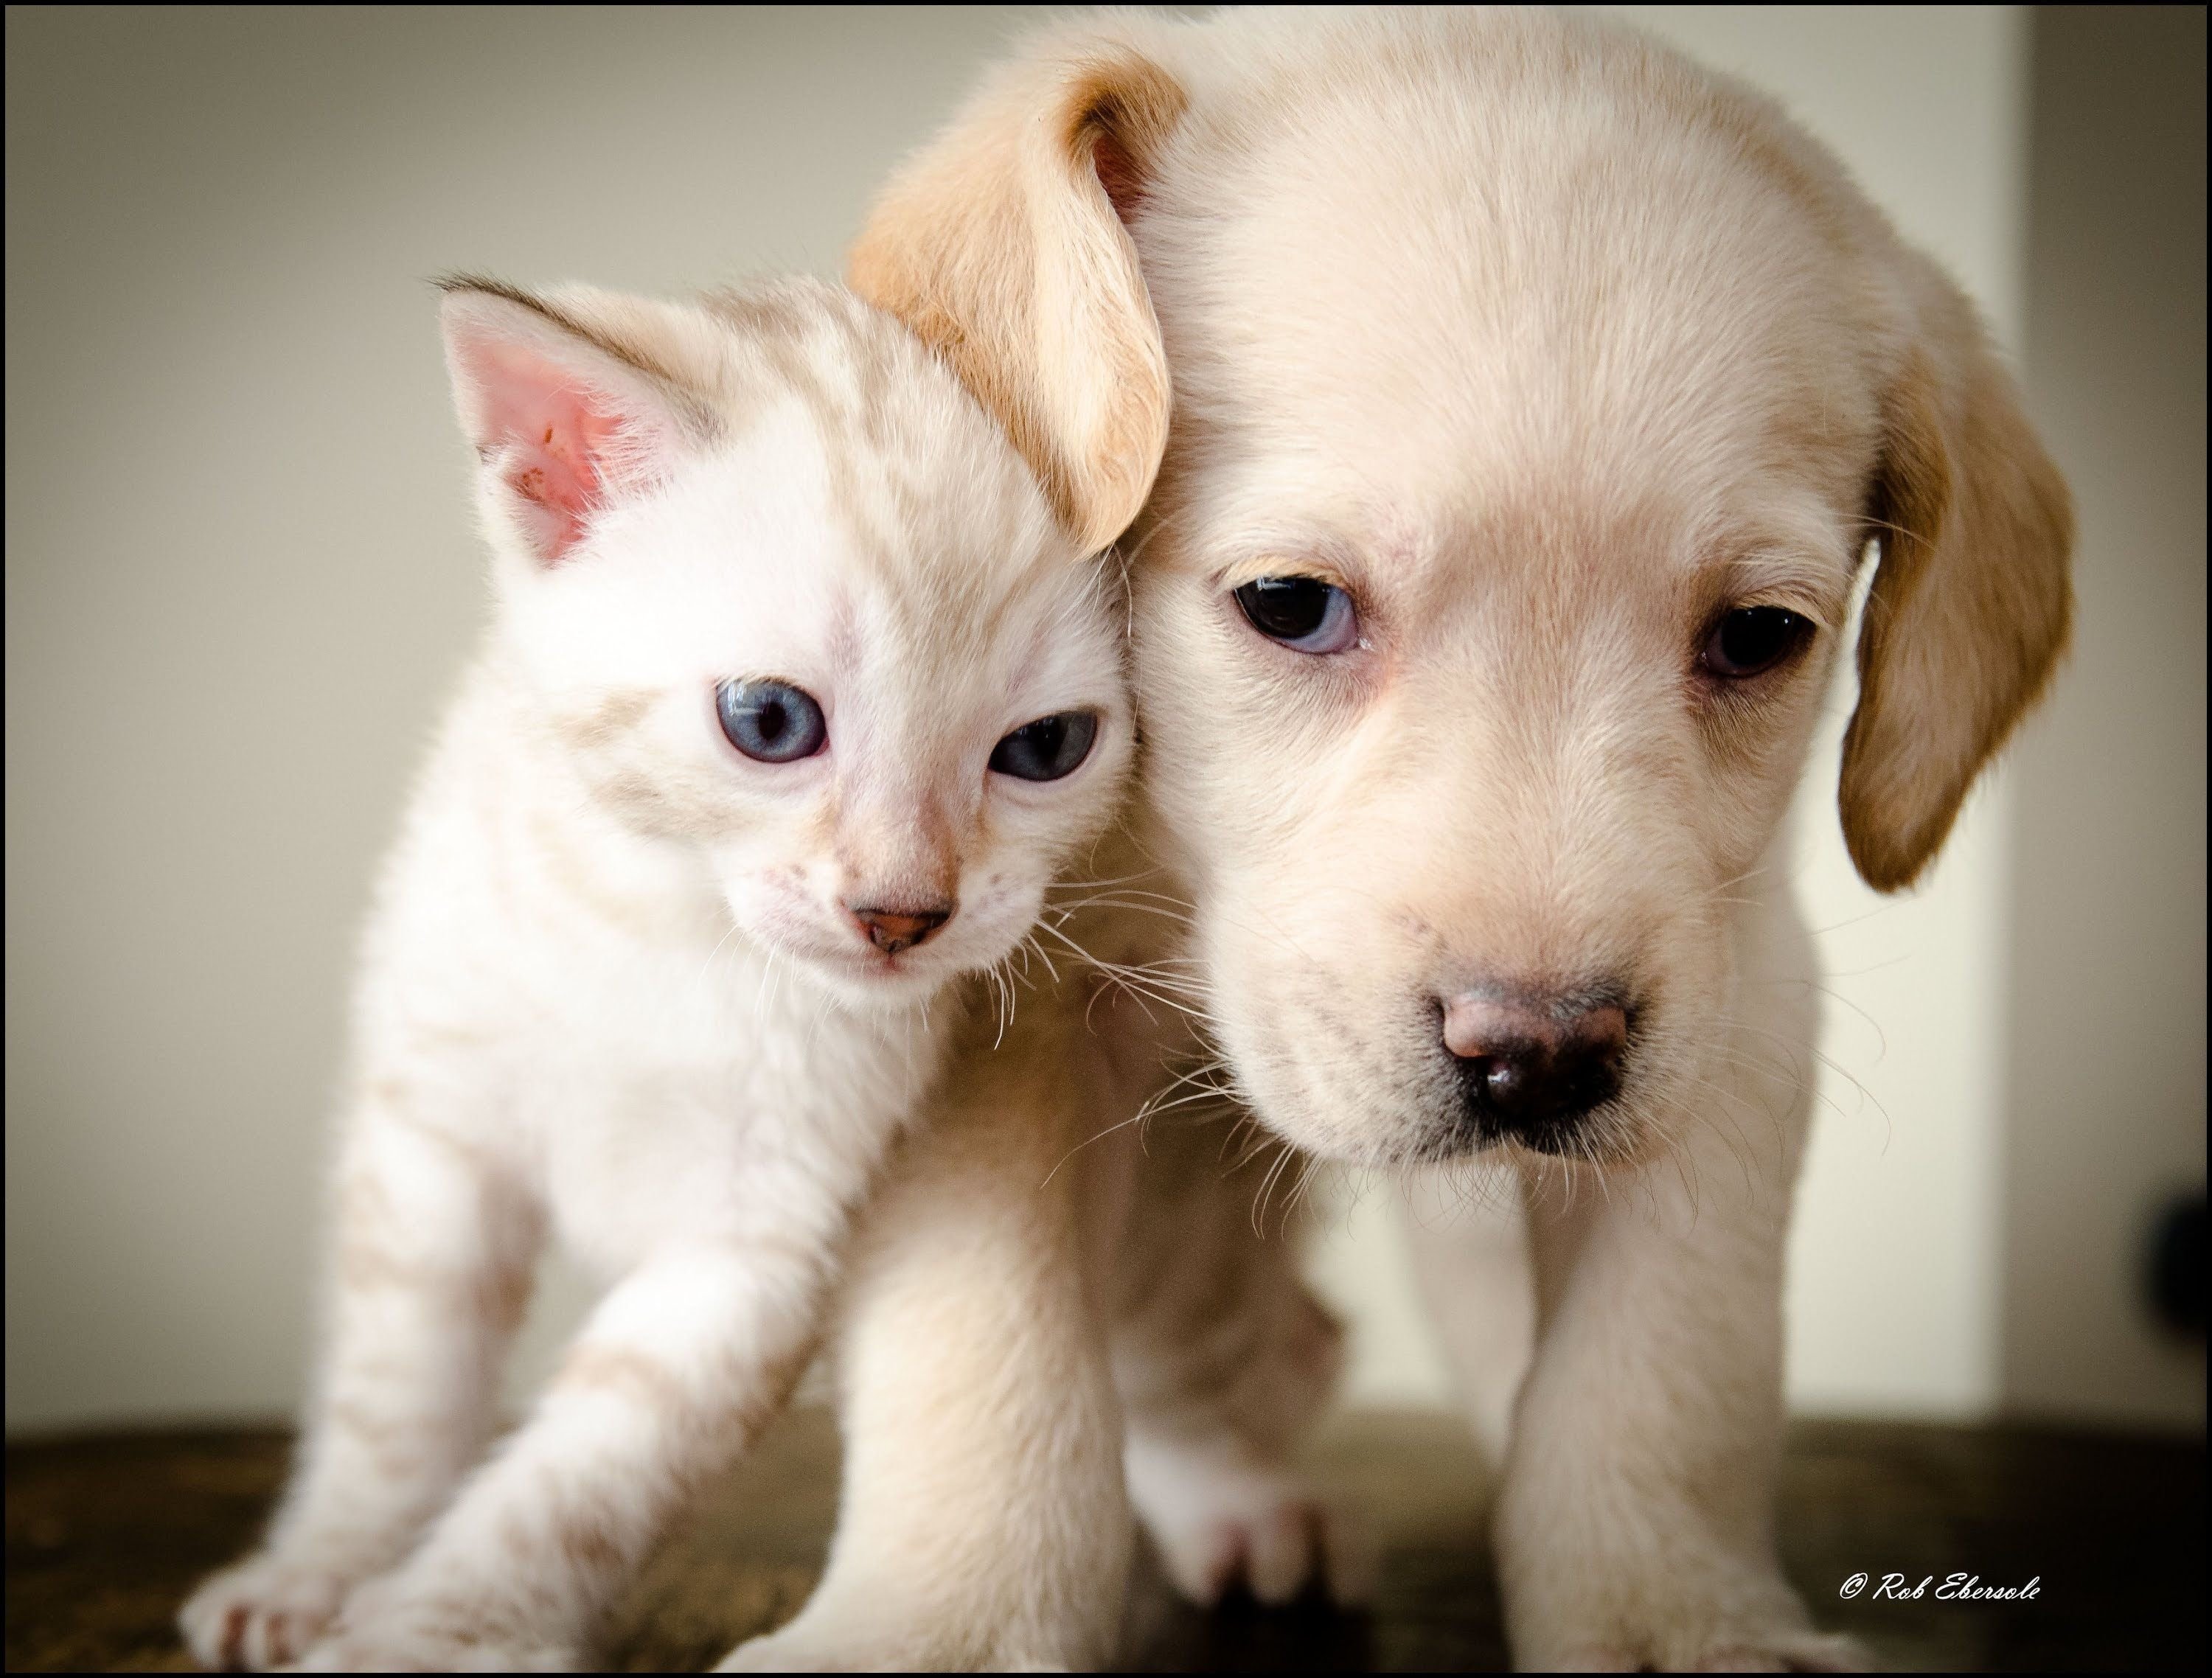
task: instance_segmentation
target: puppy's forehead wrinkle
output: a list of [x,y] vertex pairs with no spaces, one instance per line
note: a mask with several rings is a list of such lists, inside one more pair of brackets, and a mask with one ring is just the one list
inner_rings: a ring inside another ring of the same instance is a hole
[[1601,562],[1615,571],[1696,565],[1763,546],[1845,563],[1864,498],[1861,486],[1875,457],[1871,430],[1833,447],[1810,450],[1800,441],[1701,438],[1689,427],[1665,426],[1666,441],[1649,447],[1613,432],[1547,437],[1518,421],[1508,426],[1469,425],[1462,435],[1401,429],[1394,446],[1365,454],[1361,444],[1322,450],[1304,437],[1287,447],[1224,427],[1203,442],[1207,467],[1177,502],[1182,528],[1165,531],[1168,552],[1202,544],[1206,563],[1224,568],[1274,551],[1389,580],[1486,569],[1527,577]]
[[[1187,185],[1170,175],[1137,232],[1145,261],[1173,278],[1154,293],[1176,380],[1178,443],[1221,460],[1269,457],[1338,481],[1356,472],[1415,498],[1448,485],[1489,496],[1538,477],[1588,501],[1637,485],[1697,484],[1758,465],[1821,480],[1831,500],[1846,501],[1878,433],[1866,300],[1838,274],[1834,222],[1760,176],[1712,161],[1746,145],[1747,120],[1640,122],[1618,90],[1601,93],[1585,112],[1540,77],[1522,108],[1440,120],[1426,109],[1466,112],[1465,73],[1510,106],[1512,73],[1409,65],[1396,95],[1424,108],[1406,124],[1407,144],[1433,149],[1435,172],[1408,167],[1380,186],[1361,143],[1389,87],[1344,92],[1346,143],[1332,145],[1332,107],[1269,106],[1280,145],[1224,138],[1218,155],[1194,145]],[[1250,177],[1248,192],[1224,190],[1219,171]],[[1286,419],[1327,413],[1326,429]],[[1301,261],[1319,243],[1334,256]]]

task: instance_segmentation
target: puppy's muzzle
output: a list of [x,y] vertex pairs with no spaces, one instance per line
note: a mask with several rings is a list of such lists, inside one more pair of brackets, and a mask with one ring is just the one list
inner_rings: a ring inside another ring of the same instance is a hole
[[1608,993],[1539,994],[1483,988],[1449,999],[1443,1006],[1443,1037],[1458,1074],[1462,1102],[1462,1125],[1477,1146],[1509,1140],[1546,1152],[1572,1152],[1575,1134],[1584,1116],[1618,1095],[1630,1024],[1628,1010]]

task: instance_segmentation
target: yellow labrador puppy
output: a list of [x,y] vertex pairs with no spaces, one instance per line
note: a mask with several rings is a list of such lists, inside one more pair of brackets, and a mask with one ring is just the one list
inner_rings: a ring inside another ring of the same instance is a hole
[[[1807,1123],[1808,989],[1759,982],[1813,970],[1808,940],[1769,859],[1863,565],[1875,565],[1839,800],[1852,856],[1877,888],[1910,885],[1940,847],[1972,781],[2044,685],[2068,634],[2069,501],[1968,303],[1770,101],[1620,27],[1552,14],[1382,10],[1235,13],[1197,22],[1119,12],[1057,27],[1030,45],[891,184],[852,258],[854,284],[933,340],[1012,434],[1074,529],[1130,556],[1145,793],[1138,839],[1174,901],[1118,897],[1079,933],[1095,951],[1170,975],[1197,1011],[1195,1046],[1113,1007],[1086,1070],[1024,1086],[1030,1097],[1089,1102],[1088,1128],[1127,1117],[1196,1052],[1272,1134],[1313,1154],[1370,1164],[1504,1161],[1526,1184],[1538,1329],[1504,1463],[1495,1529],[1514,1655],[1523,1667],[1831,1668],[1856,1656],[1815,1630],[1774,1560],[1771,1491],[1781,1420],[1781,1257]],[[1086,1187],[1097,1310],[1111,1320],[1132,1496],[1182,1584],[1203,1598],[1240,1573],[1270,1598],[1299,1589],[1328,1545],[1284,1462],[1334,1375],[1334,1332],[1221,1178],[1217,1134],[1160,1123],[1147,1158],[1103,1143]],[[826,1658],[871,1603],[898,1596],[965,1629],[902,1633],[910,1659],[1081,1659],[1097,1636],[1013,1623],[1019,1575],[1115,1584],[1119,1505],[1092,1478],[1055,1502],[1049,1451],[1017,1474],[992,1414],[1044,1415],[1016,1332],[980,1341],[921,1266],[888,1262],[902,1240],[955,1278],[958,1212],[915,1193],[886,1219],[880,1280],[858,1292],[848,1368],[908,1371],[852,1389],[855,1470],[838,1552],[817,1603],[752,1658]],[[1018,1198],[1027,1186],[975,1159],[966,1193]]]

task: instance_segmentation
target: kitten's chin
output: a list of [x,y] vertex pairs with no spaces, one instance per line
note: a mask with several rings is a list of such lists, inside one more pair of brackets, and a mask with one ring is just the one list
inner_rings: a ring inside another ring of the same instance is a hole
[[811,952],[798,959],[813,982],[846,1005],[865,1009],[903,1010],[925,1002],[957,975],[936,959],[917,964],[909,957],[888,957],[871,952],[830,956]]

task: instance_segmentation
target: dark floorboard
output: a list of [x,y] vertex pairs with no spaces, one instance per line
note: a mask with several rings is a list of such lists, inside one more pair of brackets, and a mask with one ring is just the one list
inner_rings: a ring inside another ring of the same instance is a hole
[[[2205,1656],[2203,1451],[2191,1443],[2038,1431],[1808,1422],[1794,1429],[1785,1473],[1781,1525],[1785,1563],[1824,1625],[1857,1634],[1893,1669],[1966,1670],[2201,1669]],[[189,1670],[173,1628],[175,1608],[194,1580],[250,1543],[283,1474],[287,1439],[277,1432],[202,1432],[103,1435],[9,1444],[7,1454],[5,1661],[9,1670]],[[1315,1602],[1269,1612],[1243,1602],[1204,1614],[1174,1604],[1148,1573],[1132,1602],[1127,1663],[1135,1670],[1484,1670],[1505,1664],[1497,1591],[1484,1547],[1477,1462],[1455,1426],[1441,1417],[1364,1415],[1341,1419],[1317,1448],[1316,1468],[1338,1497],[1363,1508],[1382,1550],[1382,1584],[1371,1613],[1344,1616]],[[813,1582],[834,1513],[836,1444],[824,1417],[799,1412],[782,1424],[665,1547],[625,1602],[610,1638],[614,1663],[629,1670],[703,1669],[741,1637],[767,1629],[796,1609]],[[2033,1602],[1843,1601],[1838,1588],[1854,1573],[1942,1577],[1961,1570],[2002,1586],[2042,1581]]]

